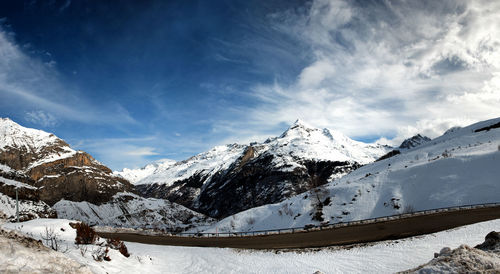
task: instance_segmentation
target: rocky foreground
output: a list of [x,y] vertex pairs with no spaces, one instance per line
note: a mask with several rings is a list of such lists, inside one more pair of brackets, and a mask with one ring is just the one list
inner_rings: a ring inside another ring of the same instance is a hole
[[452,250],[448,247],[443,248],[439,253],[435,253],[435,258],[428,263],[411,270],[403,272],[401,273],[500,273],[500,233],[493,231],[486,235],[484,243],[478,245],[473,248],[466,245],[462,245],[457,248]]

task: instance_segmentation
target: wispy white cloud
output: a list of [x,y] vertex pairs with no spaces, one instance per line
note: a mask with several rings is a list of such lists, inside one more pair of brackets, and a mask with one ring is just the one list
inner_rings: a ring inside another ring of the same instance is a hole
[[124,168],[138,168],[142,167],[148,163],[165,158],[179,160],[183,160],[204,150],[216,143],[208,143],[196,138],[180,138],[174,135],[170,137],[159,133],[150,135],[142,135],[135,137],[101,138],[94,138],[67,140],[73,148],[83,150],[91,154],[98,160],[114,170],[120,170]]
[[129,151],[125,151],[126,156],[127,155],[136,156],[146,156],[159,155],[159,153],[155,151],[156,149],[152,147],[140,147]]
[[[17,105],[21,111],[33,113],[33,109],[41,111],[54,119],[76,121],[86,123],[112,124],[135,123],[135,121],[125,109],[116,102],[108,102],[98,107],[89,102],[75,90],[68,89],[61,80],[54,60],[44,61],[25,53],[22,47],[16,44],[13,33],[5,31],[0,26],[0,99],[9,98],[12,106]],[[33,119],[32,115],[26,117],[29,122]]]
[[37,124],[46,127],[51,127],[56,125],[57,124],[57,120],[52,114],[40,110],[36,111],[26,112],[25,119],[35,124]]
[[275,22],[274,28],[298,40],[312,52],[312,59],[291,84],[275,83],[271,85],[257,85],[252,90],[252,95],[259,103],[251,108],[242,108],[240,114],[245,123],[230,123],[236,139],[239,132],[260,132],[301,118],[316,126],[337,129],[353,137],[386,136],[396,142],[419,132],[435,137],[451,126],[464,125],[480,120],[500,116],[500,3],[492,1],[387,1],[368,4],[337,0],[314,0],[308,9],[284,11],[270,16]]

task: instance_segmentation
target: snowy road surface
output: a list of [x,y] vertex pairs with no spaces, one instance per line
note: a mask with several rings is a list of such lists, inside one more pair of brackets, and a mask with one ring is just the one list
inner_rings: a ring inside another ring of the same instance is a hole
[[357,224],[348,226],[297,233],[287,233],[267,235],[242,237],[187,237],[142,235],[131,233],[111,233],[101,232],[98,234],[109,239],[118,237],[123,240],[140,243],[182,246],[217,247],[248,248],[254,249],[287,248],[322,247],[343,244],[361,243],[392,239],[396,239],[436,232],[464,225],[500,218],[500,206],[493,207],[468,209],[441,212],[432,214],[420,215],[404,218],[365,224]]

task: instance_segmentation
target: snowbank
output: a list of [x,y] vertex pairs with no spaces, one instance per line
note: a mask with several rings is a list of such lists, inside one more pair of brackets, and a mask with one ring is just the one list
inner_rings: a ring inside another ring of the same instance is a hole
[[446,246],[455,248],[462,244],[473,246],[482,242],[487,233],[500,227],[500,220],[496,220],[485,222],[437,233],[394,241],[387,241],[366,245],[357,245],[346,248],[339,247],[285,252],[240,250],[234,249],[164,246],[140,244],[127,242],[127,246],[131,256],[126,258],[114,250],[110,250],[111,262],[95,262],[90,255],[90,250],[95,247],[89,247],[89,251],[83,257],[77,248],[73,245],[75,234],[74,230],[69,227],[69,220],[40,219],[19,224],[8,224],[4,226],[10,229],[19,228],[24,234],[30,234],[35,237],[44,231],[45,226],[52,227],[71,247],[65,255],[81,263],[89,266],[93,272],[98,273],[227,273],[312,273],[319,271],[326,273],[391,273],[408,269],[425,263],[433,258],[434,251]]

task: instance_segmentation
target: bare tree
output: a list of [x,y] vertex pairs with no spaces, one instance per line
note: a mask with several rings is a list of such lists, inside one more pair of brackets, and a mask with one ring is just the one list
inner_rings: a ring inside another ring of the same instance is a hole
[[63,240],[59,239],[59,235],[55,232],[53,228],[48,228],[50,227],[45,226],[45,231],[41,235],[42,240],[44,241],[45,245],[56,251],[59,251],[65,253],[69,250],[67,244],[63,250],[62,248],[62,241]]

